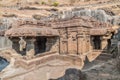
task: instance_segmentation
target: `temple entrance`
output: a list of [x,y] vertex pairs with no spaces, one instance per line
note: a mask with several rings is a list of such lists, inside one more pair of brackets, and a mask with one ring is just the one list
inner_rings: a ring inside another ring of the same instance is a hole
[[98,50],[101,49],[101,41],[100,36],[93,36],[93,48]]
[[46,46],[47,38],[43,37],[38,37],[36,38],[35,47],[35,53],[37,54],[42,53],[46,51]]

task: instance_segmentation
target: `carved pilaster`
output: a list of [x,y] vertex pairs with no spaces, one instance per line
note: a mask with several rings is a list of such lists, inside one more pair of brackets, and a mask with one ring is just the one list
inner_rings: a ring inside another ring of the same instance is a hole
[[68,29],[64,28],[60,30],[60,54],[67,54],[68,52],[68,41],[67,36],[68,38],[67,34],[67,30]]

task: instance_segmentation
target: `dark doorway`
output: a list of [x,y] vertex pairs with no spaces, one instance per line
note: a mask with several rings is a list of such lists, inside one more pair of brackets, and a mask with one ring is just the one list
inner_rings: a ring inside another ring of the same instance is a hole
[[35,50],[36,54],[42,53],[46,51],[46,43],[47,39],[44,37],[37,37],[36,39],[35,46]]
[[111,47],[111,39],[108,39],[107,42],[108,42],[107,49],[109,50]]
[[100,36],[93,36],[93,39],[94,49],[101,49],[101,41]]

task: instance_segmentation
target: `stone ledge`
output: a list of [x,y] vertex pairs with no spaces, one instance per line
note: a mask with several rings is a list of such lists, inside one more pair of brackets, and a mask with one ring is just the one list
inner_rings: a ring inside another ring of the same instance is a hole
[[42,64],[46,63],[53,60],[57,60],[58,58],[58,60],[67,61],[71,63],[71,65],[75,65],[80,66],[81,69],[84,65],[84,63],[82,59],[76,56],[77,57],[73,56],[69,56],[63,55],[65,56],[61,55],[51,55],[49,56],[35,58],[31,60],[26,60],[22,59],[16,60],[15,65],[15,66],[20,67],[27,69],[30,69]]

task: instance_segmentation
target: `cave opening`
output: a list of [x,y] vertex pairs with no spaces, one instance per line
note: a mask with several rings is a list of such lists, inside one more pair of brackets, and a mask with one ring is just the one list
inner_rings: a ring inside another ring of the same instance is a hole
[[35,53],[37,54],[42,53],[46,51],[46,46],[47,38],[45,37],[38,37],[36,38],[35,47]]
[[94,45],[93,46],[95,50],[100,50],[101,48],[101,41],[100,36],[93,36],[93,43]]

